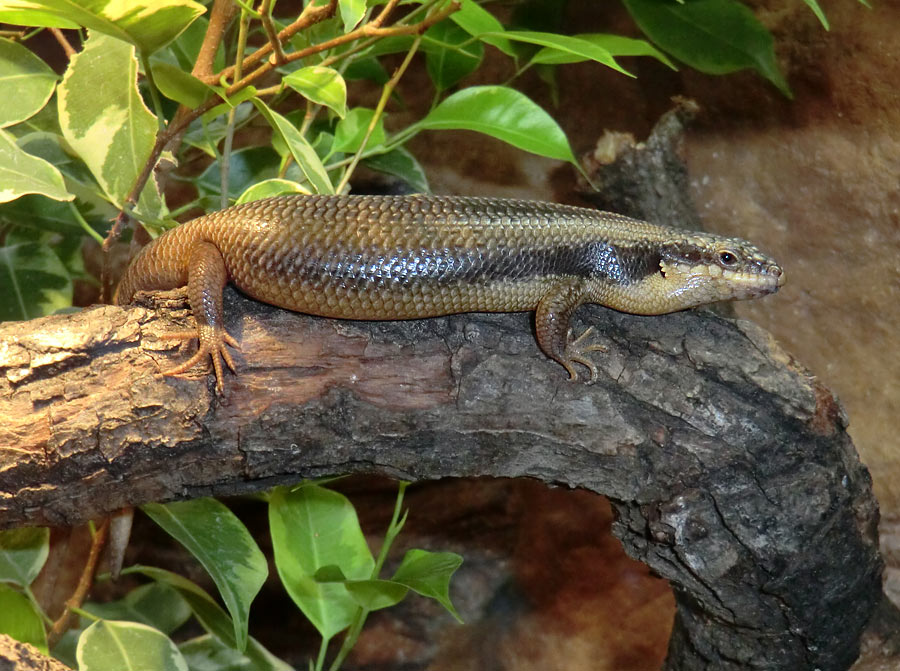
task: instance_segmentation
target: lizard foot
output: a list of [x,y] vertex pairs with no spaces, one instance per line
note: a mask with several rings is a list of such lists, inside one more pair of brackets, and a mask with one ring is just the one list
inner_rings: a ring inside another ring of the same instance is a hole
[[584,343],[592,334],[595,328],[589,327],[577,338],[568,343],[565,353],[566,360],[561,362],[566,369],[570,376],[570,381],[578,381],[578,374],[574,364],[578,363],[586,367],[590,372],[589,384],[595,382],[599,375],[599,370],[596,364],[587,354],[596,351],[603,352],[607,351],[607,347],[596,343]]
[[197,330],[185,331],[163,334],[159,338],[166,340],[188,340],[199,339],[198,351],[184,363],[163,372],[163,376],[173,376],[184,372],[201,363],[207,356],[211,357],[216,377],[216,392],[221,395],[224,391],[224,370],[222,364],[223,359],[232,372],[236,372],[235,365],[226,345],[241,350],[238,342],[224,329],[207,326],[200,326]]

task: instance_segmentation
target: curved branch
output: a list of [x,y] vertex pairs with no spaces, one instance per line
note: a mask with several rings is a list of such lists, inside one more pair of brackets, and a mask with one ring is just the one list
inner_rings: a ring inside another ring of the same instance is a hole
[[756,327],[699,311],[644,319],[593,307],[578,314],[597,328],[609,352],[597,358],[604,375],[596,385],[571,384],[558,366],[538,353],[527,315],[462,315],[429,320],[383,323],[342,322],[297,315],[250,301],[229,290],[226,295],[228,326],[242,344],[237,376],[229,378],[224,399],[214,397],[212,375],[162,379],[157,372],[184,356],[156,335],[186,325],[187,309],[180,291],[151,298],[181,325],[175,326],[145,308],[98,307],[78,313],[0,327],[0,525],[71,524],[145,501],[240,493],[338,472],[371,472],[414,480],[459,476],[531,477],[606,494],[619,514],[614,529],[628,551],[673,583],[679,608],[667,669],[846,669],[858,653],[859,634],[880,597],[882,563],[877,551],[877,510],[869,477],[846,434],[844,414],[832,395]]

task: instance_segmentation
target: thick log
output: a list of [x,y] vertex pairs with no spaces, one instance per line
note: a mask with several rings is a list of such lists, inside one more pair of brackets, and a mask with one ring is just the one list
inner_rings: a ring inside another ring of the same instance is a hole
[[5,671],[72,671],[69,667],[58,661],[43,654],[36,648],[30,644],[22,643],[5,634],[0,634],[0,670]]
[[459,476],[533,477],[554,484],[585,488],[609,496],[619,515],[614,530],[629,552],[672,582],[678,610],[667,669],[847,669],[857,656],[860,634],[880,598],[882,563],[877,550],[877,508],[868,474],[845,431],[846,420],[836,399],[757,327],[701,310],[647,319],[590,307],[578,313],[609,351],[595,356],[603,373],[597,384],[568,383],[564,370],[538,352],[529,315],[464,315],[408,322],[369,323],[326,320],[286,312],[245,299],[230,289],[225,293],[229,329],[242,345],[237,376],[227,375],[225,398],[215,398],[213,377],[203,369],[175,379],[158,375],[186,356],[158,334],[190,325],[182,292],[146,297],[142,308],[103,307],[0,327],[0,526],[75,524],[128,505],[201,496],[236,494],[333,473],[367,472],[414,480]]

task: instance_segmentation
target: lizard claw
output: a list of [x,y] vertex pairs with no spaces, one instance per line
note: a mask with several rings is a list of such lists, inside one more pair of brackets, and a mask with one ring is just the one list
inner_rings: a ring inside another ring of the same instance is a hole
[[593,333],[594,328],[589,326],[579,337],[568,343],[565,354],[567,359],[563,364],[570,376],[570,381],[577,381],[578,375],[573,363],[578,363],[589,369],[590,373],[589,383],[594,383],[599,376],[599,370],[595,362],[588,357],[587,353],[596,351],[605,352],[609,348],[597,343],[584,344],[586,339]]
[[164,334],[159,337],[165,340],[199,340],[198,351],[186,361],[175,367],[162,372],[163,376],[173,376],[183,373],[201,363],[207,356],[211,357],[216,377],[216,390],[219,395],[224,394],[224,370],[222,364],[223,359],[230,370],[236,374],[236,368],[230,352],[226,346],[230,346],[240,350],[238,342],[224,329],[207,326],[198,326],[197,331],[183,331]]

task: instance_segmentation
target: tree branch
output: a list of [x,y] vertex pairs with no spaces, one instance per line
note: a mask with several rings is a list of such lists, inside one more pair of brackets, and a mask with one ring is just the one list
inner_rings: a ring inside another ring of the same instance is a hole
[[199,79],[207,79],[211,77],[216,53],[221,44],[227,29],[238,8],[237,4],[231,0],[215,0],[211,10],[208,26],[197,59],[192,70],[192,74]]
[[646,319],[587,307],[578,316],[596,327],[609,352],[597,357],[603,374],[597,385],[570,384],[561,368],[538,352],[527,315],[463,315],[407,322],[371,323],[326,320],[294,314],[251,301],[229,289],[226,293],[227,326],[242,344],[237,376],[228,378],[225,398],[216,400],[213,377],[201,371],[185,378],[162,378],[157,373],[185,357],[157,335],[189,324],[183,291],[157,295],[131,310],[108,306],[0,327],[0,525],[72,524],[141,502],[241,493],[334,473],[367,472],[418,480],[457,476],[529,477],[606,494],[619,514],[614,530],[629,552],[672,582],[679,610],[666,668],[741,668],[768,669],[846,669],[858,653],[859,635],[880,597],[882,563],[877,551],[877,510],[869,477],[846,434],[844,414],[834,397],[755,326],[696,311]]

